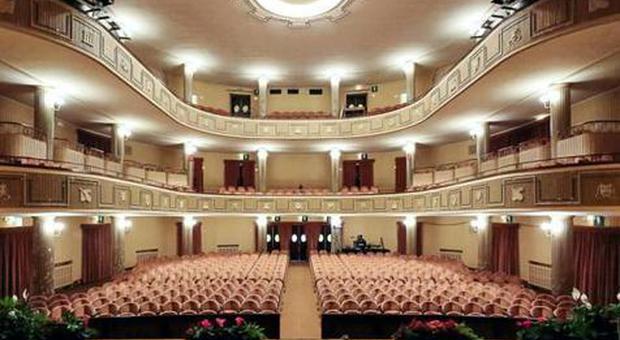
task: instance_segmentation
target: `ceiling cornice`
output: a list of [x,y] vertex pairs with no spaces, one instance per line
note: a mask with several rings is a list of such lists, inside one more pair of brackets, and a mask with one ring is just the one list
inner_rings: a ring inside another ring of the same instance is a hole
[[300,18],[285,16],[268,10],[260,5],[259,1],[255,0],[242,0],[250,8],[248,13],[259,20],[264,22],[277,21],[284,23],[288,27],[294,29],[302,29],[311,27],[312,23],[319,21],[337,22],[350,14],[349,8],[356,0],[340,0],[338,4],[328,11],[316,16]]

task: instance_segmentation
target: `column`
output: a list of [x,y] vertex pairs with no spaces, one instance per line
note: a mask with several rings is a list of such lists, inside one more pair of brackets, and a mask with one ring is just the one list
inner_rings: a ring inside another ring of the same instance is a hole
[[341,80],[340,76],[332,76],[330,80],[331,90],[331,113],[333,117],[338,118],[340,115],[340,111],[341,107],[340,102],[340,86]]
[[550,95],[549,95],[550,121],[550,135],[551,157],[554,158],[558,157],[557,150],[557,146],[559,141],[570,136],[571,132],[571,101],[570,84],[560,84],[552,86]]
[[192,104],[193,88],[193,80],[194,74],[196,70],[196,67],[190,64],[182,64],[183,78],[183,99],[187,104]]
[[266,118],[268,111],[268,89],[269,79],[263,76],[258,79],[258,85],[259,97],[258,95],[259,117],[262,118]]
[[414,185],[413,181],[415,170],[415,161],[416,143],[409,143],[402,148],[405,153],[406,163],[406,188],[410,188]]
[[551,268],[551,287],[552,293],[556,295],[569,294],[574,286],[573,250],[573,227],[572,216],[560,215],[555,215],[551,217],[551,235],[552,239],[551,256],[552,267]]
[[194,182],[193,184],[194,176],[194,169],[193,162],[194,164],[193,155],[199,150],[193,142],[186,142],[183,146],[183,169],[188,177],[187,181],[189,188],[194,188]]
[[331,246],[331,252],[335,254],[341,251],[343,247],[342,243],[343,233],[343,222],[340,216],[330,216],[330,222],[332,239]]
[[122,273],[125,271],[125,237],[131,225],[131,221],[124,216],[119,215],[119,216],[111,216],[113,235],[112,260],[112,266],[114,275]]
[[474,132],[474,136],[476,141],[476,154],[478,166],[479,169],[481,163],[486,155],[490,149],[490,126],[489,122],[485,122],[481,124],[479,129]]
[[37,87],[35,91],[34,120],[34,129],[38,132],[44,135],[44,140],[46,143],[46,158],[50,160],[54,158],[55,121],[55,112],[59,109],[62,104],[62,99],[52,89],[41,87]]
[[408,62],[404,64],[402,69],[405,75],[407,101],[412,103],[415,99],[415,74],[416,64],[413,62]]
[[193,229],[196,224],[196,220],[192,217],[188,217],[184,217],[182,224],[182,244],[183,246],[181,250],[181,255],[193,255]]
[[267,244],[266,240],[267,230],[268,221],[266,216],[260,215],[262,216],[258,216],[255,222],[256,228],[257,228],[256,233],[257,240],[256,241],[256,252],[259,253],[265,252],[267,249]]
[[478,268],[481,269],[486,270],[490,269],[491,261],[492,232],[491,224],[491,220],[490,216],[486,215],[478,215],[475,220],[472,221],[472,227],[478,236]]
[[125,156],[125,140],[128,136],[129,133],[127,128],[121,125],[117,124],[112,124],[112,131],[111,146],[112,152],[114,156],[122,166]]
[[256,154],[257,162],[257,173],[258,177],[257,184],[257,191],[263,193],[267,191],[267,163],[268,153],[265,148],[258,149]]
[[407,216],[403,222],[406,228],[406,238],[407,244],[406,249],[408,255],[415,255],[417,247],[417,218],[414,216]]
[[45,295],[54,293],[54,240],[55,218],[51,216],[43,216],[39,217],[33,217],[33,249],[32,285],[32,295],[37,295],[41,294]]
[[329,154],[331,161],[331,175],[330,179],[331,185],[331,192],[335,193],[340,191],[341,183],[341,162],[342,154],[339,149],[332,149]]

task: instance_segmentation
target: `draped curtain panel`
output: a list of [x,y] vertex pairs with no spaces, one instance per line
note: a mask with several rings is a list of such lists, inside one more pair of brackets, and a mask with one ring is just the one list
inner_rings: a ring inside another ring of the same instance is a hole
[[396,157],[395,160],[395,192],[405,192],[407,188],[407,184],[406,159],[405,157]]
[[278,227],[280,239],[280,247],[282,251],[287,251],[289,250],[291,235],[292,237],[292,227],[293,223],[281,222],[279,224],[278,222]]
[[365,186],[369,188],[374,186],[374,159],[367,159],[365,160],[360,160],[359,172],[360,178],[360,185]]
[[183,255],[184,243],[183,230],[183,226],[182,222],[177,222],[176,225],[176,230],[177,256],[179,256],[179,257]]
[[224,183],[225,187],[231,187],[229,186],[237,187],[238,182],[239,178],[239,167],[240,161],[236,160],[224,160]]
[[343,161],[342,166],[342,182],[343,180],[342,186],[345,187],[350,187],[355,186],[355,181],[357,173],[356,169],[356,165],[357,161]]
[[519,224],[512,224],[492,223],[492,230],[491,259],[491,269],[495,272],[500,272],[511,275],[519,275]]
[[596,303],[611,303],[616,301],[616,295],[620,287],[620,228],[604,228],[582,227],[574,227],[574,257],[575,287],[586,293],[589,297],[591,302]]
[[400,255],[406,255],[407,253],[407,233],[406,226],[403,222],[399,221],[397,223],[397,253]]
[[105,281],[112,279],[112,239],[112,224],[82,224],[82,252],[83,256],[82,263],[82,279],[85,284]]
[[30,288],[30,284],[32,256],[32,251],[33,231],[32,227],[17,227],[13,228],[0,228],[0,297],[16,295],[20,297],[24,290]]
[[199,222],[193,227],[192,234],[192,240],[193,254],[200,254],[203,252],[202,249],[202,224],[203,223]]
[[204,192],[204,180],[203,165],[204,161],[203,158],[198,157],[194,157],[193,160],[193,187],[194,191],[200,193]]
[[416,243],[415,256],[419,256],[423,255],[423,230],[424,230],[422,222],[418,222],[416,226]]
[[256,171],[255,170],[256,163],[257,162],[248,160],[249,161],[243,161],[243,185],[246,187],[255,187],[255,175]]
[[308,249],[311,251],[318,249],[318,245],[319,235],[321,234],[322,226],[325,224],[322,222],[309,222],[305,224],[305,232],[307,236]]

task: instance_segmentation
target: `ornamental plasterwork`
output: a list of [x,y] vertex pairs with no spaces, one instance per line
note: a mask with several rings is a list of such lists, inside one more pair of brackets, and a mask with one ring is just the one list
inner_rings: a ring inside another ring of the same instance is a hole
[[0,201],[9,201],[11,198],[11,196],[9,192],[8,184],[4,183],[0,183]]
[[615,188],[613,184],[611,183],[600,183],[597,187],[596,192],[596,196],[595,196],[597,200],[605,200],[614,198],[615,194]]
[[267,22],[274,21],[281,22],[290,28],[309,28],[314,22],[321,21],[337,22],[349,14],[349,8],[355,0],[340,0],[332,9],[318,15],[310,17],[298,18],[275,13],[265,8],[256,0],[242,0],[249,9],[249,14],[261,21]]

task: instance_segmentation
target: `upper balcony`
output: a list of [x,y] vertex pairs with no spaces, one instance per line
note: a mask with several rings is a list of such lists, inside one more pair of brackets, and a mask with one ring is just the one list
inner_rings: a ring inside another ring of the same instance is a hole
[[[465,135],[473,123],[488,120],[525,118],[516,114],[507,115],[501,110],[517,103],[531,106],[548,83],[569,81],[585,83],[591,80],[583,69],[607,57],[620,46],[617,1],[612,1],[606,6],[589,6],[586,2],[551,0],[539,1],[504,20],[480,41],[459,61],[413,102],[381,114],[347,119],[310,119],[308,114],[300,114],[298,119],[249,119],[225,116],[198,109],[175,95],[161,79],[161,75],[150,71],[148,67],[104,27],[77,10],[55,0],[39,1],[18,1],[0,15],[4,24],[0,30],[0,42],[6,47],[1,56],[6,65],[5,82],[34,85],[67,85],[69,99],[62,113],[68,120],[84,123],[127,121],[133,123],[137,134],[167,141],[182,141],[189,138],[201,140],[215,149],[255,150],[257,140],[266,145],[274,144],[279,149],[314,151],[329,149],[328,145],[354,143],[356,148],[390,149],[402,145],[402,141],[414,137],[422,143]],[[309,146],[306,140],[318,141]]]

